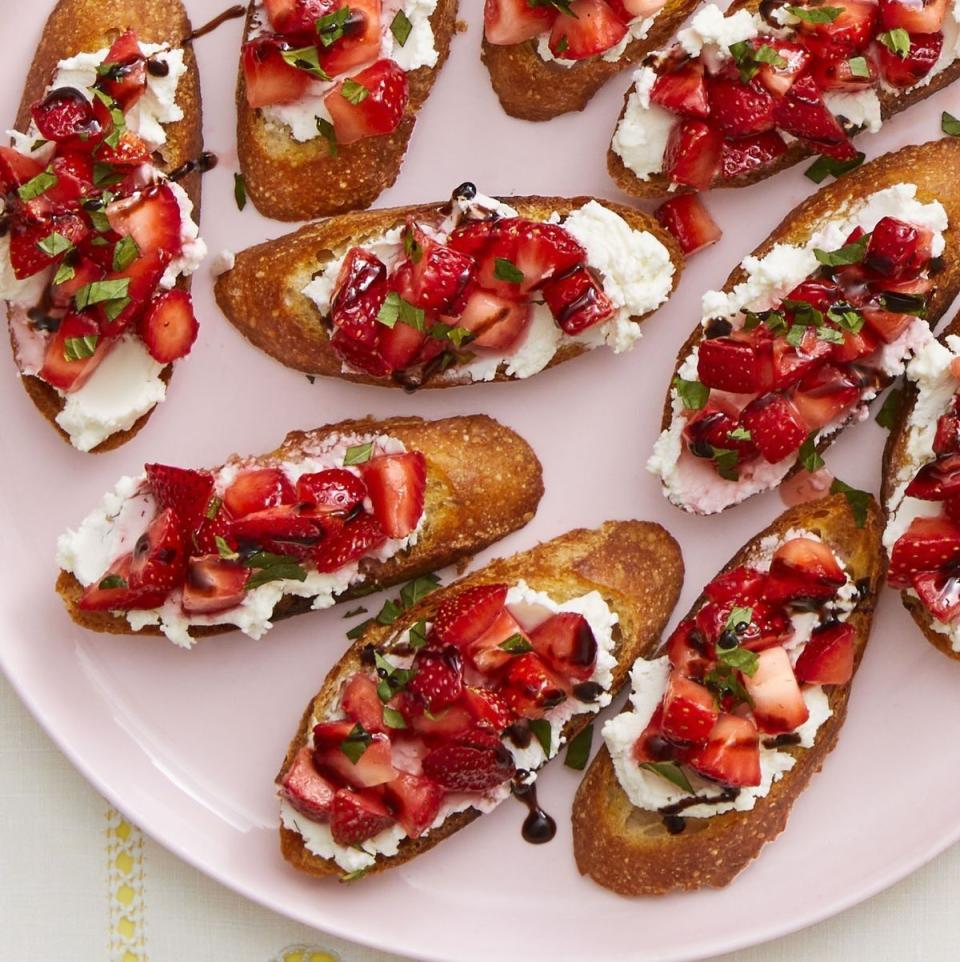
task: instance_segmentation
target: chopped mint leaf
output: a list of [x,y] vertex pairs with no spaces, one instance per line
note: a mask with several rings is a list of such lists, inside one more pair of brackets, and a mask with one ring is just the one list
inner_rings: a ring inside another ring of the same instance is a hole
[[513,262],[506,258],[499,257],[495,257],[495,265],[494,274],[497,279],[502,280],[510,284],[517,285],[522,284],[524,280],[524,273],[518,269]]
[[402,232],[404,252],[413,263],[419,263],[423,255],[423,248],[416,238],[414,230],[410,225]]
[[753,702],[739,677],[736,669],[727,664],[719,663],[704,676],[704,684],[713,692],[718,705],[728,696],[733,697],[736,702],[740,702],[752,706]]
[[253,570],[249,576],[245,586],[248,591],[265,584],[277,580],[293,580],[303,582],[306,578],[307,574],[304,568],[292,558],[263,551],[259,551],[244,561],[245,565]]
[[371,458],[374,446],[374,442],[371,441],[356,445],[353,445],[347,448],[344,457],[343,466],[351,466],[367,462]]
[[680,766],[674,762],[648,762],[640,764],[641,768],[648,770],[662,777],[690,795],[695,794],[688,778]]
[[247,201],[245,181],[242,173],[234,172],[234,197],[237,208],[241,211],[244,209]]
[[342,615],[343,619],[353,618],[361,614],[367,613],[368,609],[362,606],[358,606],[357,608],[350,609]]
[[344,81],[340,91],[343,97],[352,104],[356,105],[364,101],[369,95],[369,89],[362,84],[350,78]]
[[854,334],[859,333],[863,326],[864,322],[864,317],[860,312],[849,305],[841,303],[833,306],[827,311],[827,318],[835,323],[843,329]]
[[28,201],[36,198],[40,196],[58,183],[58,176],[47,170],[43,170],[18,188],[18,194],[21,200]]
[[871,500],[871,496],[868,492],[853,488],[838,478],[831,483],[830,494],[840,493],[844,494],[851,509],[857,528],[863,528],[866,524],[868,509]]
[[351,629],[346,632],[346,637],[350,640],[355,640],[361,637],[369,627],[375,623],[374,619],[368,618]]
[[[321,80],[329,81],[333,78],[322,68],[319,62],[319,55],[316,45],[286,50],[281,50],[281,55],[285,62],[294,67],[304,71]],[[349,12],[348,7],[342,8]]]
[[52,257],[60,254],[73,248],[73,243],[61,233],[54,231],[41,240],[37,242],[37,246],[45,253]]
[[753,616],[753,607],[734,607],[729,615],[725,625],[725,630],[731,631],[738,633],[748,627],[752,620]]
[[729,50],[734,59],[743,82],[748,83],[752,80],[764,63],[778,68],[787,66],[787,60],[774,48],[766,43],[755,49],[750,41],[739,41],[729,46]]
[[830,252],[815,248],[813,252],[818,262],[826,266],[844,266],[861,262],[864,258],[869,241],[871,235],[865,234],[856,241],[845,245],[838,249]]
[[402,586],[400,593],[400,601],[405,609],[410,608],[436,589],[440,583],[440,578],[435,574],[431,573],[420,577]]
[[570,741],[565,756],[564,762],[565,766],[581,772],[586,766],[592,745],[593,733],[593,723],[591,722]]
[[409,641],[410,645],[414,650],[418,650],[426,646],[427,642],[427,632],[426,623],[423,619],[412,625],[409,631]]
[[85,335],[66,339],[64,343],[64,358],[68,361],[76,361],[92,357],[95,352],[99,338],[98,334],[89,334]]
[[104,577],[98,584],[98,588],[103,590],[120,589],[128,588],[128,582],[121,576],[117,574],[111,574]]
[[685,408],[689,410],[699,410],[704,407],[709,397],[710,389],[697,380],[686,380],[678,376],[673,379],[673,387],[676,391]]
[[864,78],[869,78],[871,74],[870,68],[865,57],[860,56],[849,59],[848,65],[853,76]]
[[115,246],[113,258],[113,271],[124,271],[140,254],[140,249],[134,238],[130,235],[126,235],[120,239]]
[[732,449],[713,448],[711,456],[715,464],[718,474],[726,480],[735,481],[739,480],[738,463],[739,465],[739,455],[737,451]]
[[392,625],[404,610],[394,601],[388,598],[383,605],[375,620],[382,625]]
[[511,654],[519,654],[528,652],[533,650],[533,645],[525,638],[519,634],[514,634],[498,645],[499,648]]
[[838,160],[825,156],[819,157],[805,172],[805,176],[817,184],[822,183],[826,178],[831,176],[837,178],[860,166],[865,158],[865,153],[857,153],[855,157],[845,161]]
[[884,292],[880,298],[882,306],[887,310],[896,313],[912,315],[922,318],[926,316],[926,299],[924,295],[895,292]]
[[384,723],[390,728],[395,729],[404,729],[408,727],[402,714],[395,709],[384,705],[383,712]]
[[789,5],[786,9],[792,15],[798,19],[811,24],[820,24],[831,23],[843,13],[843,8],[826,6],[814,7],[809,7]]
[[960,120],[944,110],[941,117],[941,128],[943,132],[951,136],[960,136]]
[[741,441],[748,441],[752,440],[752,435],[751,431],[739,426],[728,432],[727,436],[730,440]]
[[333,124],[329,121],[320,117],[316,117],[316,123],[317,129],[321,136],[327,141],[328,151],[331,156],[338,156],[338,145]]
[[430,327],[427,332],[432,337],[439,340],[446,340],[453,344],[456,348],[460,348],[474,339],[475,335],[469,329],[459,326],[453,326],[437,320]]
[[889,31],[881,33],[877,36],[878,41],[884,45],[889,50],[901,59],[905,59],[910,52],[911,42],[910,36],[907,30],[898,27]]
[[806,471],[813,473],[817,471],[824,466],[825,462],[817,450],[817,431],[811,431],[805,439],[798,452],[798,459]]
[[342,883],[350,883],[358,880],[365,876],[371,868],[368,866],[345,874],[339,877],[339,881]]
[[555,50],[557,54],[562,54],[568,49],[569,43],[568,36],[565,34],[559,38],[559,39],[555,45]]
[[738,645],[729,649],[717,648],[717,659],[728,666],[751,676],[756,673],[758,662],[758,656],[753,652]]
[[340,744],[340,749],[350,760],[355,766],[373,739],[363,726],[356,723],[346,737]]
[[425,313],[423,309],[418,308],[408,302],[396,292],[390,292],[387,296],[377,315],[377,321],[392,329],[398,322],[404,323],[418,331],[424,330]]
[[550,722],[543,718],[538,719],[532,719],[528,721],[528,725],[531,731],[537,739],[541,746],[545,755],[549,758],[551,753],[552,733],[552,728]]
[[400,47],[404,46],[412,30],[412,24],[404,11],[400,9],[391,21],[390,30]]
[[893,428],[899,417],[902,407],[904,396],[903,388],[891,388],[887,393],[880,409],[875,417],[876,423],[882,427],[889,430]]
[[210,500],[205,511],[205,517],[209,520],[215,518],[221,507],[222,501],[218,496],[214,495]]
[[94,179],[94,185],[100,187],[119,183],[124,177],[123,173],[111,164],[98,161],[94,163],[93,171]]
[[377,687],[378,696],[384,704],[389,702],[399,691],[403,690],[417,673],[415,668],[405,669],[396,667],[377,651],[375,657],[376,668],[379,679]]
[[118,279],[94,281],[81,287],[74,296],[74,300],[77,310],[83,310],[92,305],[117,300],[127,296],[130,281],[128,277]]
[[59,266],[54,276],[53,283],[57,285],[63,284],[73,279],[76,274],[75,268],[65,260]]
[[315,22],[315,28],[321,43],[324,47],[329,47],[344,36],[344,28],[350,17],[350,5],[344,5],[333,12],[317,18]]
[[238,554],[221,535],[215,535],[215,541],[219,556],[226,560],[233,560],[239,558]]
[[103,306],[104,313],[110,321],[115,320],[131,302],[132,298],[128,297],[118,298],[118,299],[105,302]]

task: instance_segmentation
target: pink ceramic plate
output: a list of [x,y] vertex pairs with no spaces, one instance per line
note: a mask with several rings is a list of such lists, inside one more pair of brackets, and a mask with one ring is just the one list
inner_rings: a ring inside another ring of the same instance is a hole
[[[814,186],[797,169],[750,189],[713,195],[707,201],[725,233],[722,243],[694,259],[671,303],[647,324],[645,337],[632,354],[617,359],[603,350],[522,383],[461,388],[416,396],[330,381],[311,383],[251,348],[220,315],[212,299],[209,266],[199,271],[194,290],[203,331],[192,357],[178,368],[169,398],[134,442],[105,456],[84,456],[70,449],[41,421],[18,384],[9,359],[0,378],[4,560],[0,591],[0,662],[27,705],[85,776],[158,841],[226,884],[288,916],[361,943],[434,960],[691,959],[768,939],[835,913],[903,877],[959,837],[954,750],[935,733],[960,730],[957,668],[924,642],[892,592],[886,591],[840,745],[795,808],[788,831],[728,890],[655,900],[625,900],[579,878],[572,860],[568,813],[579,776],[557,763],[542,776],[541,798],[560,824],[556,840],[540,848],[520,838],[523,809],[510,802],[414,863],[354,886],[320,883],[292,871],[278,856],[272,778],[303,707],[345,644],[343,608],[283,623],[258,644],[235,634],[208,640],[188,654],[159,639],[88,634],[73,626],[53,592],[55,537],[89,510],[116,478],[152,459],[192,465],[216,464],[230,453],[267,451],[288,431],[366,413],[439,416],[480,411],[496,416],[531,440],[544,463],[547,492],[536,520],[493,550],[510,553],[575,526],[628,517],[660,520],[680,539],[689,566],[681,613],[720,564],[782,509],[775,493],[708,520],[691,518],[667,504],[643,466],[658,429],[662,400],[675,353],[697,318],[700,293],[714,285]],[[382,197],[384,205],[433,200],[468,178],[486,192],[615,195],[605,171],[605,151],[628,77],[613,81],[583,114],[536,125],[512,121],[502,114],[479,60],[480,2],[462,4],[470,29],[461,36],[417,127],[398,186]],[[240,27],[235,21],[199,42],[207,145],[222,161],[204,183],[203,231],[213,255],[290,229],[234,207],[234,83]],[[48,2],[0,4],[0,33],[7,41],[0,69],[0,117],[12,118]],[[871,154],[940,136],[940,110],[960,111],[960,88],[937,95],[862,144]],[[847,431],[828,456],[833,472],[859,487],[877,488],[882,435],[873,423]],[[197,24],[219,12],[224,0],[192,0],[191,13]]]

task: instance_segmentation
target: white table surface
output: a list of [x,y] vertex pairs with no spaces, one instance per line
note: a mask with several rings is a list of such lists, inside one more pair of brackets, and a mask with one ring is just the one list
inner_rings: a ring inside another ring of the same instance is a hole
[[[340,962],[401,962],[400,957],[357,947],[282,918],[209,879],[130,827],[75,771],[30,716],[4,678],[0,674],[0,961],[5,962]],[[835,918],[772,943],[728,955],[713,962],[957,962],[960,918],[955,903],[960,887],[960,846],[953,848],[898,885]],[[495,962],[514,962],[505,954]]]

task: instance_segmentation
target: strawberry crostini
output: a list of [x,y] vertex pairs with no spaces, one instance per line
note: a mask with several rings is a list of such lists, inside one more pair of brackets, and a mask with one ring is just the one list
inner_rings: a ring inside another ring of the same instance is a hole
[[758,180],[813,153],[821,153],[839,168],[857,163],[858,155],[850,137],[862,131],[877,132],[884,118],[957,79],[960,33],[957,10],[946,0],[922,3],[906,0],[840,0],[836,3],[769,3],[740,5],[726,16],[715,4],[702,7],[672,47],[655,54],[637,72],[611,145],[609,167],[620,188],[638,195],[661,194],[677,188],[701,190],[714,186],[738,186]]
[[[866,405],[894,377],[901,373],[910,354],[932,339],[929,320],[938,316],[932,298],[949,293],[954,272],[945,262],[946,209],[939,201],[919,202],[914,183],[898,183],[837,205],[838,217],[819,224],[804,243],[766,243],[759,252],[746,258],[725,290],[704,294],[702,324],[681,352],[664,419],[664,426],[647,469],[660,478],[665,496],[682,509],[699,514],[712,514],[777,485],[800,463],[817,461],[817,451],[848,423],[866,416]],[[797,235],[788,219],[783,233]]]
[[[342,597],[423,574],[478,550],[529,520],[542,492],[539,463],[522,438],[488,418],[476,417],[430,422],[404,418],[386,422],[348,422],[305,434],[292,433],[274,455],[258,458],[233,458],[217,470],[195,470],[150,463],[140,476],[122,478],[100,506],[58,540],[59,589],[74,620],[87,627],[114,632],[162,633],[176,644],[189,649],[199,635],[235,627],[257,640],[282,616],[329,607]],[[450,462],[467,458],[468,452],[490,467],[490,479]]]
[[[217,279],[217,298],[226,315],[252,341],[287,364],[304,371],[408,389],[522,378],[602,344],[620,354],[640,337],[640,320],[665,302],[676,283],[681,256],[670,236],[650,217],[613,204],[581,199],[517,198],[512,205],[479,194],[471,183],[459,186],[450,205],[426,205],[331,220],[237,255],[234,268]],[[303,307],[267,318],[252,306],[299,303]]]
[[[187,138],[178,134],[171,159],[167,155],[169,125],[199,121],[199,106],[189,98],[197,116],[186,121],[177,90],[188,69],[183,48],[139,41],[135,32],[127,29],[107,48],[62,59],[44,95],[29,105],[29,128],[12,134],[13,146],[0,148],[0,186],[4,192],[3,234],[0,238],[0,297],[6,299],[14,355],[28,394],[79,451],[101,450],[127,440],[130,430],[164,398],[171,364],[189,352],[198,332],[186,281],[207,253],[193,217],[193,201],[177,180],[213,164],[210,154],[165,175]],[[187,86],[193,91],[196,77],[188,75]]]
[[884,495],[887,523],[883,540],[890,560],[887,577],[890,587],[901,590],[903,602],[931,642],[949,656],[960,659],[960,407],[960,337],[951,333],[941,340],[928,343],[907,365],[908,397],[900,423],[891,435],[885,457]]

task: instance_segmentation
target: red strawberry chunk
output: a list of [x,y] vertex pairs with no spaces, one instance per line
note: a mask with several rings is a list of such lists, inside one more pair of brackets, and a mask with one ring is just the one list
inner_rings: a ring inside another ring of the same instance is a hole
[[141,253],[161,251],[173,257],[182,250],[180,206],[169,184],[152,185],[137,195],[113,202],[106,208],[106,215],[112,229],[122,236],[132,236]]
[[251,570],[235,560],[224,559],[217,553],[198,557],[191,557],[188,562],[182,597],[182,606],[185,612],[206,614],[230,609],[242,603],[246,595],[246,586]]
[[947,0],[880,0],[879,8],[881,23],[885,30],[904,29],[911,35],[933,33],[941,29],[947,10]]
[[233,517],[237,518],[272,507],[285,504],[292,504],[296,499],[296,492],[283,471],[278,468],[264,468],[241,471],[224,494],[223,503]]
[[960,615],[960,582],[955,571],[946,571],[926,572],[915,574],[912,579],[912,586],[925,606],[933,617],[942,622],[951,623]]
[[561,676],[584,681],[592,675],[598,651],[597,642],[589,623],[583,615],[575,612],[559,612],[540,624],[530,632],[530,639],[536,653]]
[[464,734],[476,728],[476,720],[467,706],[462,700],[443,710],[428,715],[424,710],[423,702],[420,698],[407,690],[399,694],[404,698],[398,698],[401,712],[410,728],[423,737],[430,743],[444,743],[457,736]]
[[[314,763],[320,772],[332,775],[352,786],[359,788],[370,788],[390,781],[398,774],[391,761],[391,744],[387,735],[380,733],[353,734],[355,726],[351,723],[345,736],[331,744],[333,732],[328,736],[324,731],[318,736],[316,730],[320,725],[315,728],[315,738]],[[358,754],[355,762],[352,755],[348,755],[344,748],[354,749]]]
[[15,277],[20,280],[27,278],[62,260],[64,254],[51,255],[43,250],[39,245],[56,232],[74,245],[80,244],[89,233],[89,229],[81,218],[75,214],[64,213],[40,222],[18,218],[13,220],[10,229],[10,261]]
[[[381,26],[382,0],[343,0],[334,5],[338,8],[349,5],[350,13],[343,36],[327,47],[321,42],[319,49],[321,65],[329,75],[336,76],[376,59],[380,51],[382,30]],[[308,22],[306,31],[312,43],[316,43],[316,29]]]
[[841,331],[844,338],[843,344],[834,344],[831,359],[839,364],[843,364],[856,360],[873,352],[879,345],[879,340],[870,327],[864,325],[859,332]]
[[833,623],[815,628],[810,639],[801,652],[795,667],[795,675],[800,682],[808,684],[836,685],[848,683],[853,675],[855,660],[855,645],[856,633],[853,627],[847,623]]
[[831,6],[840,8],[843,12],[831,22],[819,23],[801,22],[798,26],[802,42],[819,60],[831,60],[848,59],[866,48],[870,42],[877,27],[878,5],[872,0],[839,0],[835,4],[831,2]]
[[42,380],[66,393],[77,390],[88,380],[112,347],[114,342],[100,335],[98,324],[86,315],[70,312],[65,316],[56,332],[48,342],[39,375]]
[[683,435],[691,454],[695,456],[709,459],[713,457],[716,450],[735,450],[738,456],[738,464],[742,464],[758,456],[758,451],[752,440],[731,436],[733,432],[740,426],[734,408],[711,400],[705,407],[691,416],[684,427]]
[[109,271],[105,278],[109,280],[127,280],[126,295],[131,301],[117,315],[111,318],[105,312],[102,305],[98,304],[95,309],[102,331],[112,336],[122,333],[131,323],[138,319],[156,290],[166,266],[170,259],[170,253],[158,250],[146,253],[137,258],[122,271]]
[[720,174],[724,180],[731,179],[757,171],[771,164],[786,151],[787,145],[777,131],[773,130],[736,140],[725,140],[722,147],[720,166]]
[[139,610],[156,608],[163,603],[168,593],[167,590],[149,586],[134,587],[130,586],[130,575],[134,554],[130,552],[115,560],[101,578],[86,587],[78,602],[78,607],[82,610],[100,611],[121,610]]
[[135,588],[146,587],[169,590],[183,582],[187,553],[179,520],[172,509],[168,508],[161,511],[151,522],[135,544],[130,572],[130,585]]
[[814,80],[809,76],[804,76],[795,82],[784,97],[775,102],[774,119],[778,127],[794,136],[813,142],[815,146],[849,144],[847,135],[837,120],[827,107]]
[[545,712],[559,704],[566,698],[566,692],[560,681],[537,654],[531,652],[514,657],[506,668],[504,687],[501,692],[510,709],[517,715],[529,718],[541,717]]
[[924,465],[906,488],[905,495],[923,500],[938,501],[960,494],[960,453],[947,453]]
[[40,134],[44,139],[60,143],[93,137],[100,133],[100,127],[95,117],[93,107],[80,90],[70,87],[60,87],[51,91],[41,100],[34,103],[31,108],[31,114]]
[[722,74],[709,80],[708,91],[711,118],[714,125],[731,137],[741,137],[773,130],[775,98],[759,83],[745,83]]
[[378,693],[376,682],[362,672],[357,672],[349,678],[343,689],[340,702],[340,708],[348,717],[360,725],[368,732],[387,732],[384,722],[383,705]]
[[905,533],[897,540],[892,549],[887,579],[891,587],[902,588],[910,586],[914,575],[918,573],[943,570],[960,563],[960,526],[943,517],[918,517],[913,520]]
[[93,260],[82,256],[76,264],[72,265],[74,272],[73,277],[58,284],[51,284],[50,291],[51,300],[54,305],[61,307],[68,307],[71,303],[78,290],[86,285],[103,278],[105,273],[103,269]]
[[688,764],[703,776],[728,786],[743,787],[760,785],[761,776],[759,750],[759,738],[756,726],[750,719],[730,714],[721,714],[713,728],[705,745],[688,755]]
[[206,514],[213,492],[214,480],[210,471],[183,469],[178,467],[152,463],[145,466],[147,482],[161,510],[171,508],[181,523],[184,534],[188,536],[199,528]]
[[[700,608],[694,618],[696,628],[712,647],[727,631],[727,626],[734,608],[747,607],[751,609],[751,621],[747,624],[732,627],[739,645],[747,650],[758,651],[783,643],[791,637],[793,629],[789,616],[780,608],[765,601],[759,601],[747,606],[741,599],[722,602],[709,602]],[[769,592],[765,590],[764,598],[769,598]]]
[[668,64],[658,75],[650,94],[651,101],[674,113],[695,118],[706,119],[710,113],[710,105],[707,98],[707,89],[704,77],[704,66],[701,60],[684,60],[671,68]]
[[332,809],[336,788],[326,779],[317,772],[313,764],[311,750],[304,746],[299,749],[279,782],[279,794],[296,810],[309,818],[319,821],[325,821],[329,819]]
[[5,146],[0,146],[0,188],[4,194],[12,192],[15,188],[22,185],[33,178],[43,170],[43,165],[33,158],[21,153],[13,147]]
[[[846,582],[846,576],[831,548],[824,542],[805,537],[794,537],[777,548],[772,558],[769,573],[770,579],[784,578],[805,581],[808,586],[805,597],[829,597]],[[773,600],[784,600],[780,593],[773,591]],[[771,601],[771,589],[768,582],[766,598]],[[829,589],[830,595],[825,593]]]
[[457,299],[471,279],[476,267],[474,259],[453,248],[439,243],[431,238],[411,219],[406,226],[405,243],[412,252],[409,263],[411,267],[411,291],[410,302],[425,310],[443,312]]
[[710,388],[737,393],[755,393],[761,386],[761,360],[752,342],[740,336],[724,336],[704,340],[700,345],[698,356],[698,377],[703,384]]
[[604,322],[614,315],[616,308],[593,273],[586,266],[577,266],[563,275],[549,279],[541,286],[544,300],[562,330],[569,335],[576,335],[597,324]]
[[429,752],[423,759],[423,773],[448,791],[482,792],[502,784],[512,778],[516,771],[512,756],[496,736],[475,732],[460,737]]
[[337,0],[264,0],[270,24],[274,31],[287,37],[295,37],[304,44],[317,42],[316,20],[330,13],[341,5]]
[[441,644],[454,645],[463,650],[489,629],[505,604],[508,586],[504,584],[484,584],[471,587],[461,591],[441,604],[434,616],[432,630]]
[[[490,243],[487,247],[478,272],[478,282],[486,289],[506,297],[515,299],[537,287],[545,280],[565,274],[585,261],[586,251],[573,235],[560,225],[528,220],[523,218],[503,218],[494,225]],[[522,277],[518,280],[502,277],[504,265],[497,263],[502,260],[508,261]]]
[[338,538],[343,528],[341,520],[328,517],[313,518],[299,505],[283,505],[250,514],[230,522],[228,540],[245,548],[250,547],[303,560],[325,546],[328,541]]
[[398,127],[404,116],[409,93],[407,75],[394,61],[383,59],[350,78],[353,83],[361,85],[369,92],[356,104],[342,94],[344,82],[340,82],[323,100],[332,118],[337,142],[344,146],[366,138],[390,133]]
[[146,63],[138,44],[136,32],[128,29],[114,41],[107,54],[101,67],[102,73],[98,80],[98,87],[115,100],[124,112],[130,109],[142,95],[146,88]]
[[604,0],[572,0],[567,9],[556,17],[549,37],[549,47],[555,57],[568,60],[582,60],[602,53],[619,43],[627,33],[627,26],[611,9]]
[[528,302],[507,298],[479,288],[474,288],[468,297],[460,315],[450,322],[468,329],[473,335],[472,346],[495,350],[509,350],[520,338],[527,329],[533,311]]
[[718,713],[713,696],[709,690],[674,670],[669,677],[663,700],[662,729],[664,735],[674,742],[697,745],[706,742],[717,720]]
[[409,690],[421,698],[431,713],[442,710],[457,701],[462,693],[463,679],[460,654],[454,646],[448,645],[443,648],[424,648],[418,654],[416,661],[416,673],[408,685]]
[[317,570],[321,572],[332,572],[351,562],[358,560],[381,546],[387,538],[375,516],[363,514],[347,522],[339,532],[326,538],[310,552],[310,557]]
[[893,217],[886,216],[879,221],[872,232],[864,260],[864,266],[882,275],[898,279],[915,276],[927,263],[930,257],[932,231],[912,225]]
[[639,764],[674,760],[678,754],[678,748],[665,738],[662,729],[663,708],[662,703],[657,706],[647,726],[632,747],[632,757]]
[[423,513],[426,485],[426,459],[420,451],[410,451],[402,454],[380,455],[363,465],[363,476],[372,504],[374,514],[387,536],[393,538],[403,538],[415,530]]
[[657,219],[674,237],[678,242],[684,255],[689,256],[717,242],[723,234],[697,195],[693,194],[682,194],[663,203],[654,212]]
[[454,229],[447,239],[447,245],[478,260],[498,236],[497,229],[500,222],[491,219],[478,221],[467,221]]
[[[296,484],[296,500],[310,503],[315,511],[348,514],[362,503],[367,494],[365,482],[348,470],[340,468],[333,468],[314,473],[303,474],[299,477]],[[286,478],[279,482],[281,494],[281,503],[290,496],[283,484]],[[274,493],[278,489],[273,487]]]
[[772,48],[785,63],[772,64],[761,63],[755,79],[775,96],[783,96],[796,80],[809,66],[812,58],[810,53],[802,46],[791,41],[765,36],[752,39],[751,43],[756,50],[766,46]]
[[808,431],[794,404],[782,394],[771,393],[754,400],[744,409],[741,418],[744,427],[751,432],[751,437],[765,459],[771,463],[777,463],[799,449],[806,437]]
[[780,645],[760,652],[757,656],[756,671],[751,675],[743,672],[743,682],[753,702],[754,717],[759,730],[771,734],[792,732],[807,720],[809,713],[798,684],[787,652]]
[[387,273],[384,264],[375,256],[362,248],[354,247],[349,250],[339,272],[331,305],[331,320],[334,326],[352,339],[367,345],[375,344],[381,325],[377,321],[377,316],[387,296]]
[[192,300],[188,292],[177,288],[157,295],[148,305],[138,324],[138,331],[152,357],[160,363],[170,363],[188,354],[198,334],[199,326],[193,310]]
[[368,345],[355,340],[342,330],[336,329],[331,338],[331,346],[337,355],[342,359],[349,369],[366,373],[374,377],[383,377],[391,373],[392,368],[381,355],[376,345]]
[[243,45],[241,59],[244,81],[245,96],[249,107],[254,108],[277,104],[289,104],[301,99],[309,87],[312,79],[310,74],[287,63],[283,58],[281,45],[275,37],[261,36],[248,41]]
[[960,416],[954,408],[938,418],[936,433],[933,443],[933,451],[939,455],[960,451]]
[[677,674],[694,679],[701,679],[713,663],[712,649],[693,621],[685,620],[679,624],[666,643],[666,649],[671,665]]
[[445,794],[442,787],[429,778],[400,771],[396,778],[385,786],[385,796],[394,809],[398,820],[408,837],[417,838],[430,828],[436,819]]
[[514,717],[503,697],[496,691],[486,688],[465,686],[463,692],[463,701],[467,708],[478,724],[489,726],[494,732],[500,733],[510,725]]
[[372,793],[355,792],[347,788],[336,791],[331,807],[330,818],[331,835],[337,844],[345,846],[355,846],[373,837],[393,824],[395,820],[383,803]]
[[492,674],[508,664],[515,654],[500,647],[504,642],[517,637],[526,642],[532,644],[530,637],[507,609],[501,609],[488,629],[468,645],[468,657],[477,669],[485,674]]
[[747,566],[739,566],[715,577],[703,591],[709,599],[719,602],[736,602],[744,606],[751,605],[765,597],[766,575],[757,569]]
[[879,69],[876,55],[869,50],[858,56],[855,67],[849,60],[815,60],[811,69],[811,74],[821,91],[833,91],[854,92],[875,87],[879,78]]
[[676,124],[671,130],[664,153],[664,171],[673,182],[699,189],[707,189],[719,171],[724,141],[723,133],[701,120],[690,119]]
[[548,30],[557,16],[557,9],[549,5],[533,7],[524,0],[485,0],[484,9],[484,38],[488,43],[496,45],[510,45],[522,43]]
[[379,356],[390,371],[401,371],[416,362],[426,343],[428,336],[425,330],[421,331],[402,320],[398,320],[392,328],[386,327],[381,331],[377,349]]
[[860,398],[864,387],[855,371],[846,370],[827,363],[815,369],[802,378],[792,401],[809,429],[818,429],[848,413]]
[[104,141],[97,150],[97,158],[99,163],[110,164],[119,167],[134,167],[150,161],[151,152],[145,141],[128,129],[124,129],[120,134],[116,146],[112,146]]

